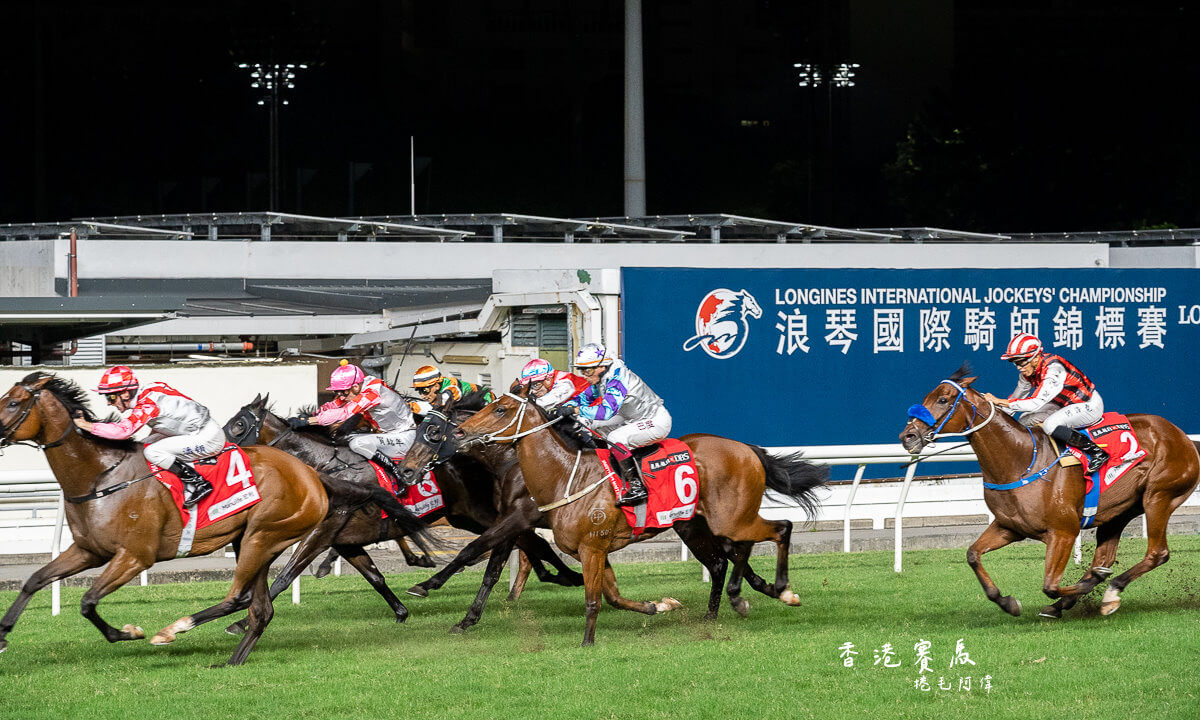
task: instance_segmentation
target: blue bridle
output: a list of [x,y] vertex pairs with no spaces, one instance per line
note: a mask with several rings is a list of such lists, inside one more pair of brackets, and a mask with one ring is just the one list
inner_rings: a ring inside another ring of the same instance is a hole
[[[907,411],[907,417],[921,421],[932,429],[924,435],[925,442],[931,442],[936,438],[947,421],[955,412],[959,404],[965,396],[966,389],[954,381],[947,379],[938,384],[949,384],[957,390],[957,394],[953,403],[949,409],[940,420],[935,419],[930,410],[922,404],[914,404]],[[973,425],[976,414],[976,408],[972,405],[972,418],[967,424],[968,429]],[[968,434],[972,430],[968,430],[961,433],[951,433],[954,434]]]

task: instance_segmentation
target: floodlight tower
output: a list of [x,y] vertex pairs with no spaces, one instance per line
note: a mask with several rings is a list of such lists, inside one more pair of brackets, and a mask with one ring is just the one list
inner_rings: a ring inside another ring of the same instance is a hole
[[279,136],[279,106],[289,104],[286,93],[294,89],[298,70],[308,70],[308,64],[282,63],[240,63],[238,67],[250,71],[251,88],[261,91],[261,95],[257,101],[257,105],[267,107],[269,119],[269,142],[268,183],[269,187],[268,210],[279,211],[280,177]]
[[[833,102],[833,88],[850,88],[856,85],[855,78],[861,65],[857,63],[841,63],[834,65],[823,65],[807,62],[793,64],[797,72],[797,87],[809,89],[819,89],[823,84],[826,89],[827,103],[827,147],[829,167],[828,189],[829,197],[829,222],[833,220],[835,185]],[[810,175],[809,190],[809,212],[812,213],[812,184]]]

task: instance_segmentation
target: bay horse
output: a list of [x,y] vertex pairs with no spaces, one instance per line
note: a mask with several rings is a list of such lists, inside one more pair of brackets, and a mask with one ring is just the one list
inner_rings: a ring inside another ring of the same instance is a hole
[[[596,452],[571,447],[551,426],[555,423],[528,395],[528,386],[515,386],[460,425],[450,440],[459,450],[496,443],[513,443],[527,491],[549,519],[558,548],[582,562],[585,592],[585,626],[583,646],[593,645],[601,595],[614,607],[652,615],[680,607],[678,601],[668,597],[659,602],[634,602],[621,596],[607,555],[627,545],[656,535],[662,530],[648,529],[635,539]],[[702,561],[724,569],[720,544],[733,555],[734,575],[740,583],[754,542],[771,540],[777,544],[776,580],[764,590],[791,606],[800,602],[788,583],[788,557],[792,524],[789,520],[767,521],[757,514],[767,487],[789,497],[811,515],[816,505],[816,490],[828,480],[828,469],[804,462],[797,453],[783,458],[772,457],[759,447],[712,435],[692,433],[679,439],[690,448],[697,470],[697,517],[674,523],[674,528]],[[411,452],[405,463],[406,470],[416,470]],[[714,573],[714,595],[720,583]],[[716,615],[710,595],[710,616]],[[568,487],[583,488],[572,495]]]
[[1145,513],[1149,544],[1145,556],[1125,572],[1111,579],[1102,600],[1101,613],[1108,616],[1119,608],[1122,590],[1140,576],[1168,561],[1167,533],[1169,516],[1189,497],[1200,481],[1200,456],[1193,441],[1180,429],[1162,417],[1148,414],[1128,414],[1138,442],[1148,455],[1101,495],[1095,517],[1097,546],[1088,570],[1075,586],[1061,586],[1062,576],[1081,526],[1085,486],[1082,466],[1059,466],[1049,438],[1039,430],[1031,430],[991,404],[972,386],[977,377],[968,377],[970,366],[965,365],[931,390],[920,404],[932,415],[933,425],[914,416],[915,405],[899,438],[905,449],[915,454],[939,435],[967,435],[979,462],[984,483],[998,485],[1027,483],[1013,489],[984,489],[984,499],[995,519],[969,549],[966,557],[989,599],[1014,617],[1021,613],[1021,603],[1013,597],[1003,596],[982,565],[981,555],[1022,539],[1036,539],[1046,544],[1043,592],[1056,602],[1039,612],[1044,617],[1057,618],[1111,575],[1121,533],[1129,522]]
[[[240,410],[223,428],[230,441],[249,445],[263,443],[294,455],[327,476],[338,478],[349,484],[372,489],[389,497],[395,507],[400,508],[398,501],[380,487],[375,472],[366,460],[346,447],[334,445],[337,438],[318,425],[293,431],[283,419],[268,409],[268,398],[260,395]],[[386,601],[399,622],[403,622],[409,612],[391,590],[364,546],[390,540],[403,540],[409,533],[404,527],[380,518],[378,510],[367,508],[357,512],[328,516],[300,545],[271,585],[272,598],[277,596],[314,560],[331,547],[355,567]],[[493,477],[485,466],[467,457],[440,468],[434,474],[446,505],[423,517],[428,523],[444,518],[453,526],[477,534],[484,533],[500,519],[493,495]],[[529,531],[517,540],[531,559],[532,566],[542,581],[581,585],[582,577],[565,565],[545,540]],[[459,400],[472,412],[482,406],[482,392],[477,399],[470,394]],[[447,578],[473,558],[469,557],[445,574]],[[558,569],[557,576],[546,569],[543,561]],[[231,632],[238,633],[241,622],[227,628]]]
[[[75,541],[67,550],[31,575],[0,623],[0,652],[7,648],[7,637],[34,593],[51,583],[108,563],[81,599],[81,612],[111,642],[141,639],[146,635],[140,627],[127,623],[120,631],[98,616],[98,602],[158,561],[175,558],[183,529],[180,514],[167,488],[152,478],[138,442],[106,440],[77,429],[72,417],[97,420],[88,407],[86,393],[69,379],[34,371],[0,397],[0,446],[22,442],[42,449],[66,498],[66,518]],[[245,448],[261,499],[256,505],[197,531],[188,556],[205,555],[232,543],[239,550],[232,587],[220,603],[180,619],[157,632],[151,644],[169,644],[180,634],[211,620],[249,608],[249,627],[227,664],[242,664],[274,615],[267,584],[269,565],[284,550],[301,539],[325,516],[330,502],[317,472],[294,457],[271,447]]]

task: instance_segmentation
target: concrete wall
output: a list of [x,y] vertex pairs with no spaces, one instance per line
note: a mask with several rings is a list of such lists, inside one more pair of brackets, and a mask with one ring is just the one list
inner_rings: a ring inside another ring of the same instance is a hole
[[1116,268],[1200,268],[1200,246],[1184,246],[1180,247],[1160,247],[1114,248],[1110,249],[1110,266]]
[[66,245],[56,248],[57,243],[53,241],[15,241],[0,243],[0,297],[42,297],[55,296],[54,283],[56,259],[53,255],[57,250],[65,253],[62,264],[63,274],[66,278]]

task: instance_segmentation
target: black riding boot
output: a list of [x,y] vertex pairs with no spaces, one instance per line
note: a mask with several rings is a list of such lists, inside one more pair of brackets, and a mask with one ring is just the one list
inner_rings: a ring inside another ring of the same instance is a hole
[[212,492],[213,488],[210,482],[204,479],[194,468],[177,458],[168,469],[179,477],[183,486],[183,503],[185,507],[193,506]]
[[380,451],[377,451],[373,457],[372,460],[383,468],[394,480],[398,481],[401,487],[413,485],[420,480],[416,473],[412,473],[412,478],[413,482],[409,483],[404,480],[400,471],[395,465],[394,460]]
[[1097,445],[1091,438],[1081,432],[1060,425],[1051,435],[1057,440],[1077,448],[1087,455],[1088,459],[1086,473],[1091,474],[1099,470],[1109,458],[1108,453]]
[[648,500],[648,493],[637,469],[637,462],[632,456],[616,459],[616,470],[627,482],[626,490],[615,505],[623,507],[640,505]]

